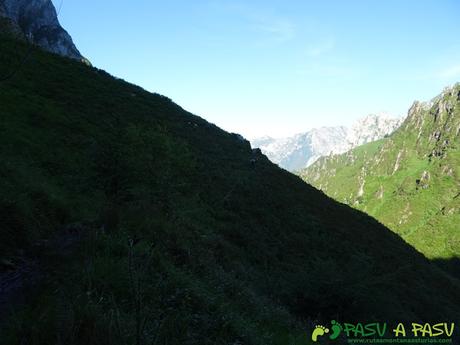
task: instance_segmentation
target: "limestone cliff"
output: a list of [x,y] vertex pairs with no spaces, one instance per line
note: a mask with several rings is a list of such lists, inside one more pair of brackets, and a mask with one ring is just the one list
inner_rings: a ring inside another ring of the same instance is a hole
[[60,55],[79,60],[85,60],[76,47],[71,37],[62,27],[59,22],[57,12],[51,0],[0,0],[0,24],[2,31],[6,31],[24,39],[26,39],[46,50]]

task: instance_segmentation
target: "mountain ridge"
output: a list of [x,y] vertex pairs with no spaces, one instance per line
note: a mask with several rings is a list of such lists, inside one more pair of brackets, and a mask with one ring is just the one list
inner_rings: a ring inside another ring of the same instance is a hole
[[398,233],[407,241],[430,258],[454,256],[460,254],[459,235],[456,226],[460,222],[459,214],[460,206],[457,196],[460,190],[460,181],[458,167],[460,163],[459,141],[460,135],[460,83],[444,89],[439,95],[427,102],[415,101],[408,111],[408,116],[399,129],[389,137],[376,142],[358,147],[344,154],[322,158],[301,173],[303,179],[340,201],[367,212]]
[[270,137],[265,137],[257,138],[251,141],[252,146],[260,148],[264,154],[268,156],[270,160],[289,171],[294,172],[298,171],[313,164],[318,158],[332,154],[342,153],[362,144],[380,139],[387,135],[391,134],[402,122],[402,118],[392,118],[386,115],[371,114],[356,121],[348,128],[344,126],[328,127],[315,128],[307,132],[297,134],[291,137],[277,139]]

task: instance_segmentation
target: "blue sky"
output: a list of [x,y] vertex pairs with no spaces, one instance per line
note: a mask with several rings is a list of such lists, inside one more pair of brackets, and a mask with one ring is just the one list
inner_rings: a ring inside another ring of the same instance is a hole
[[69,32],[80,50],[94,65],[150,91],[164,94],[186,109],[227,130],[241,133],[250,138],[263,135],[283,136],[326,125],[346,125],[370,113],[386,112],[392,115],[405,115],[413,100],[427,100],[438,94],[444,87],[460,80],[460,0],[369,0],[365,1],[259,0],[244,1],[236,0],[141,0],[131,1],[87,0],[69,1],[53,0],[57,8],[61,7],[60,22]]

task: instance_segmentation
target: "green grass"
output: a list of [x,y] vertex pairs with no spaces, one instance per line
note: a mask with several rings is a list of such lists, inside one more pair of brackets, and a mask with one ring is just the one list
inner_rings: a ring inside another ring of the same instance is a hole
[[[271,163],[263,155],[252,151],[248,143],[185,111],[166,97],[150,93],[89,66],[36,50],[15,78],[0,84],[0,212],[2,223],[0,235],[0,259],[15,261],[21,254],[33,252],[37,241],[54,236],[68,223],[82,224],[90,231],[72,254],[40,253],[40,261],[48,274],[41,285],[29,292],[27,304],[20,307],[0,331],[0,338],[8,343],[47,344],[308,344],[309,330],[317,322],[364,320],[400,321],[459,320],[460,283],[444,273],[388,229],[363,213],[336,202]],[[10,70],[28,47],[14,41],[3,38],[0,50],[0,72]]]
[[[364,211],[377,219],[401,236],[412,245],[430,258],[452,258],[460,255],[460,248],[458,227],[459,221],[460,199],[455,196],[459,193],[460,179],[458,173],[460,153],[458,146],[458,129],[460,125],[459,84],[451,92],[441,95],[430,109],[419,108],[412,112],[399,130],[390,137],[377,142],[364,145],[345,154],[323,159],[300,174],[302,178],[336,199]],[[358,192],[361,181],[359,176],[364,172],[365,185],[363,195],[359,197]],[[428,181],[420,181],[424,172],[428,172],[430,176]],[[394,169],[398,154],[401,154],[398,169]],[[430,154],[435,151],[440,152],[438,156]],[[436,133],[440,134],[439,139],[434,138]]]

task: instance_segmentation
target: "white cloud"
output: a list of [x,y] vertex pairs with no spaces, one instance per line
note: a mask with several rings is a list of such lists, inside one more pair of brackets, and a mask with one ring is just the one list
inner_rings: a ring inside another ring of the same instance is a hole
[[268,35],[270,39],[281,42],[289,41],[295,38],[296,34],[296,28],[293,22],[287,18],[283,17],[276,13],[276,11],[267,7],[254,6],[244,2],[233,2],[227,3],[213,2],[212,5],[217,11],[231,13],[243,19],[247,22],[249,28],[257,32]]
[[335,46],[335,41],[333,38],[329,38],[315,45],[313,45],[307,48],[307,53],[306,51],[307,56],[312,57],[318,57],[333,50]]
[[259,18],[256,21],[255,28],[261,31],[272,35],[275,40],[279,41],[289,41],[295,37],[295,27],[293,23],[286,19],[278,18]]
[[460,77],[460,64],[456,64],[458,65],[453,65],[449,67],[438,72],[437,75],[438,78],[443,78],[450,79]]
[[435,81],[444,83],[448,83],[455,79],[460,79],[460,64],[456,63],[452,64],[444,63],[444,65],[449,67],[434,67],[430,69],[427,69],[422,72],[417,71],[413,73],[407,73],[406,75],[400,76],[400,79],[404,81]]
[[331,64],[325,63],[315,63],[300,69],[296,72],[301,75],[318,77],[337,78],[349,78],[355,76],[355,71],[349,67],[339,64],[329,63]]

